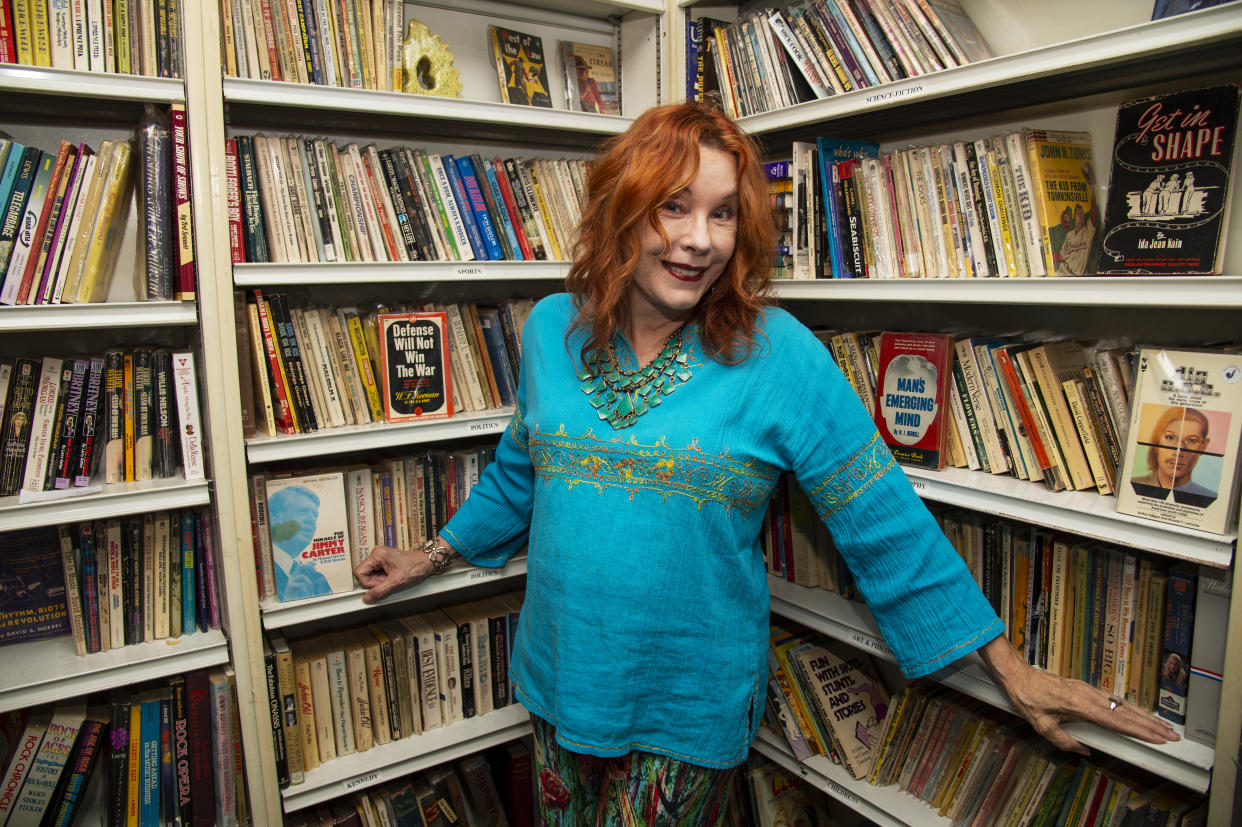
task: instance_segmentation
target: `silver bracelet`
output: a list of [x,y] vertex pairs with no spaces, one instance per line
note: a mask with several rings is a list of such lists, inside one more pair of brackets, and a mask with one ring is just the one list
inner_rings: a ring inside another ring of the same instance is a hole
[[440,575],[449,569],[452,564],[452,560],[449,549],[444,541],[437,537],[424,541],[419,550],[426,555],[432,566],[434,575]]

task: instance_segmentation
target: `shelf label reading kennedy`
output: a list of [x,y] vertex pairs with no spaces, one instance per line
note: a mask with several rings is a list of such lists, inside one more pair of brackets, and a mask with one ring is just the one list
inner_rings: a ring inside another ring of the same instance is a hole
[[382,780],[382,775],[380,771],[376,770],[369,773],[351,778],[342,783],[342,793],[348,793],[355,789],[372,786],[378,783]]

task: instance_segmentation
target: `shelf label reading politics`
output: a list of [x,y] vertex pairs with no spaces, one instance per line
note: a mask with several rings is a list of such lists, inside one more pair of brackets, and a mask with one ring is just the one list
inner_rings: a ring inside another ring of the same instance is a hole
[[382,341],[381,352],[386,422],[397,422],[441,418],[453,415],[447,360],[447,322],[445,313],[399,313],[378,315]]
[[1223,259],[1239,103],[1239,87],[1231,85],[1167,94],[1123,103],[1118,111],[1102,251],[1098,266],[1101,273],[1159,274],[1220,273]]

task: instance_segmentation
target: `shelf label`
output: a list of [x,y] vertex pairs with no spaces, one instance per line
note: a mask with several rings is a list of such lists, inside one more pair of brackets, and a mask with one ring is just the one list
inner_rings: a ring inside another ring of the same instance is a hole
[[342,783],[342,793],[348,793],[355,789],[363,787],[373,786],[382,780],[382,776],[381,771],[377,770],[369,773],[352,778]]
[[836,782],[829,779],[826,779],[828,785],[831,789],[833,795],[851,805],[856,807],[862,804],[861,799],[851,791],[842,786]]
[[917,492],[921,493],[926,491],[928,487],[924,481],[918,480],[910,480],[911,487]]
[[504,430],[504,423],[497,421],[487,421],[483,422],[473,423],[468,427],[470,431],[475,432]]
[[496,568],[481,569],[471,572],[469,579],[472,581],[478,581],[488,579],[498,578],[502,576],[502,569]]
[[460,277],[483,276],[485,272],[484,266],[474,265],[463,265],[453,268],[453,274]]
[[885,102],[920,95],[925,91],[925,87],[921,84],[913,85],[880,91],[868,95],[865,99],[867,103],[876,103]]
[[890,648],[880,639],[865,634],[861,632],[856,631],[851,633],[851,641],[857,645],[870,649],[890,659],[894,657]]

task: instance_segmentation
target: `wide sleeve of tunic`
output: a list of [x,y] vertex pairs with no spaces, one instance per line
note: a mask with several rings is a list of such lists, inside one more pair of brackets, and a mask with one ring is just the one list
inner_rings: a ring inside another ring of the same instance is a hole
[[497,446],[493,461],[488,464],[466,499],[440,533],[463,557],[473,564],[486,567],[501,567],[527,543],[530,530],[534,492],[534,473],[529,452],[527,427],[524,419],[527,384],[531,373],[529,352],[537,345],[524,337],[516,410]]
[[910,677],[925,675],[973,651],[1005,631],[966,566],[916,494],[878,434],[868,412],[823,345],[810,331],[781,311],[768,312],[772,352],[798,357],[773,359],[772,369],[786,374],[777,380],[800,391],[784,397],[788,408],[779,412],[774,428],[783,458],[832,534],[903,673]]

